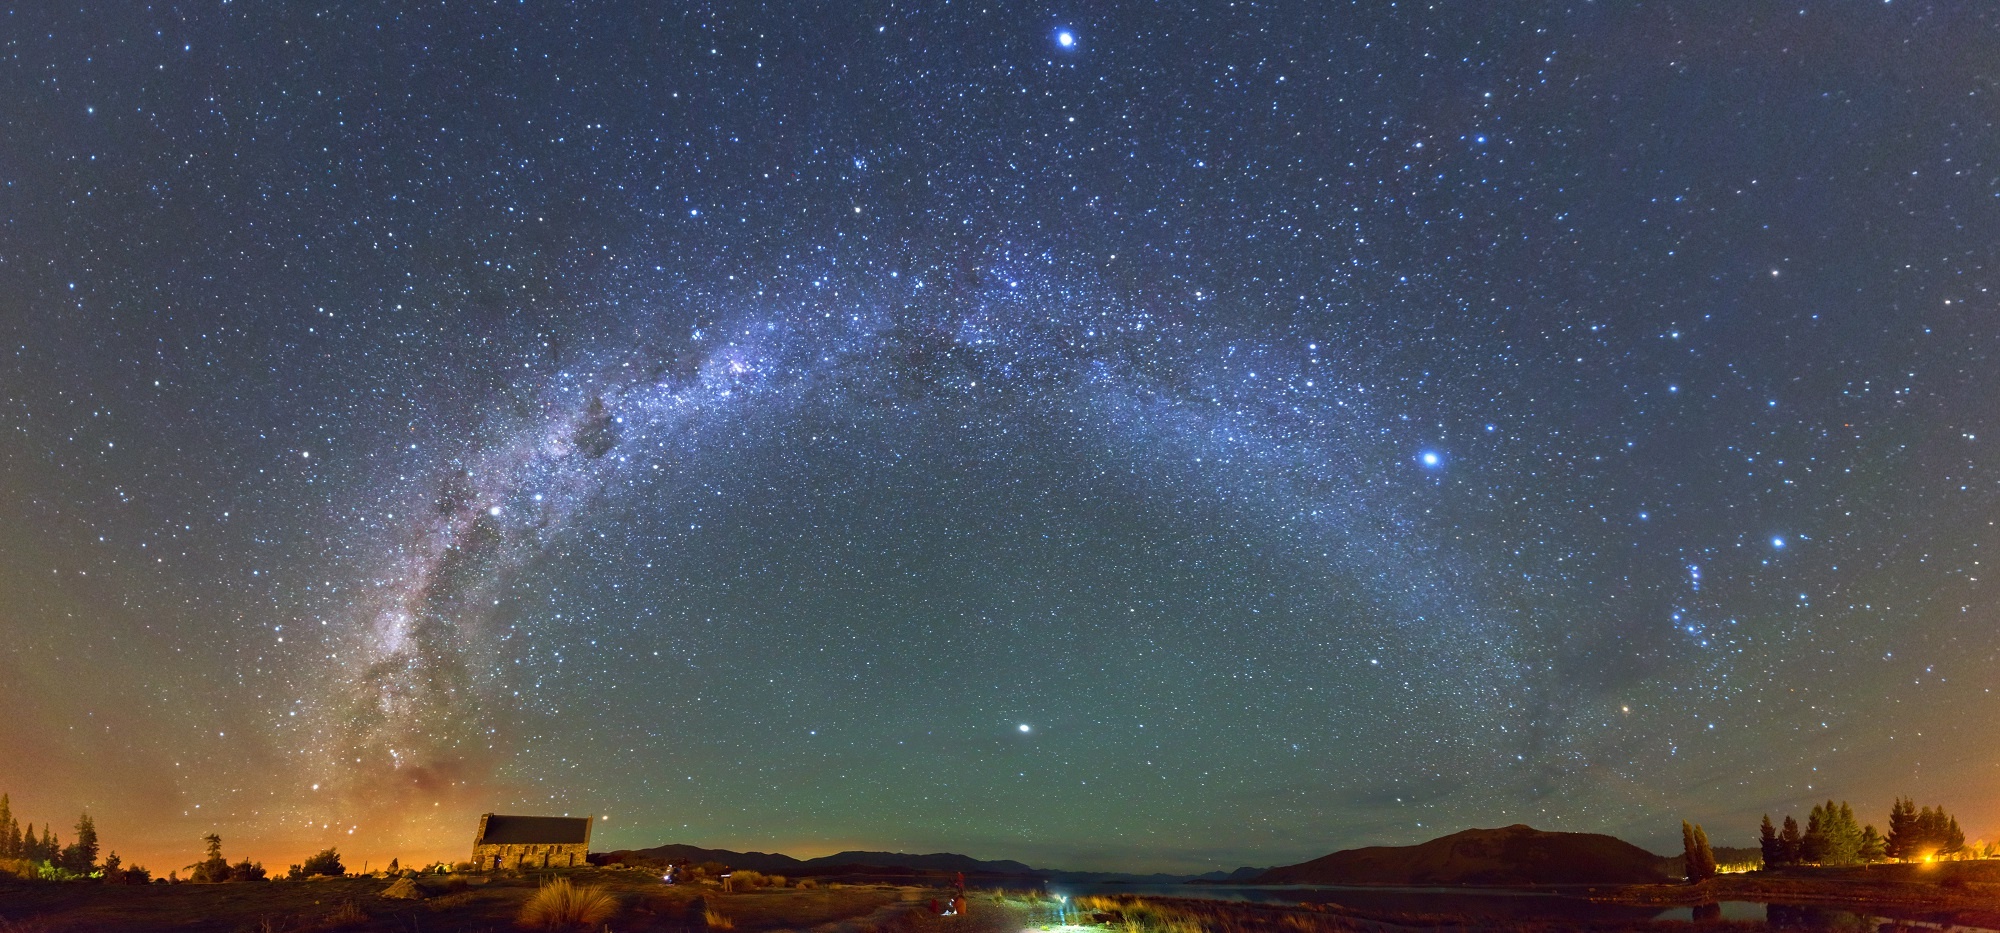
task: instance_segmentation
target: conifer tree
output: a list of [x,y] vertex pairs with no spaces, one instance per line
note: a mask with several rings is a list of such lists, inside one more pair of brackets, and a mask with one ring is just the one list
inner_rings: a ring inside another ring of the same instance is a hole
[[1928,805],[1919,809],[1916,824],[1920,850],[1919,855],[1935,854],[1945,832],[1945,827],[1940,810],[1935,810]]
[[1690,822],[1682,820],[1684,874],[1689,882],[1697,882],[1701,880],[1699,864],[1693,826]]
[[1696,824],[1693,829],[1694,853],[1699,865],[1700,877],[1703,880],[1716,877],[1718,873],[1718,866],[1709,841],[1701,824]]
[[231,872],[230,865],[222,854],[219,834],[210,833],[203,836],[206,855],[202,861],[189,866],[190,872],[189,880],[198,883],[217,883],[229,880]]
[[[1942,841],[1940,851],[1947,854],[1955,854],[1963,850],[1965,843],[1964,833],[1958,824],[1955,817],[1950,817],[1947,822]],[[1938,813],[1943,814],[1942,807]]]
[[1780,843],[1783,850],[1781,864],[1797,865],[1803,859],[1803,838],[1798,825],[1794,817],[1787,815],[1783,822],[1783,829],[1780,835]]
[[14,823],[14,818],[11,812],[11,803],[8,795],[0,794],[0,858],[11,858],[18,857],[18,829]]
[[1891,859],[1905,860],[1915,857],[1917,848],[1916,831],[1916,811],[1914,800],[1898,796],[1893,804],[1888,823],[1888,833],[1885,841],[1886,853]]
[[1767,814],[1765,814],[1760,825],[1759,844],[1763,867],[1768,868],[1783,864],[1782,859],[1783,849],[1775,827]]
[[77,840],[62,852],[62,866],[68,870],[80,874],[88,874],[95,870],[99,851],[99,844],[94,822],[88,814],[84,812],[76,825]]
[[1816,804],[1810,812],[1806,830],[1801,839],[1800,860],[1808,864],[1820,864],[1826,855],[1827,845],[1826,835],[1828,816],[1822,806]]
[[1830,799],[1825,806],[1825,821],[1822,828],[1825,842],[1821,860],[1823,864],[1844,866],[1855,864],[1860,860],[1859,855],[1862,839],[1862,833],[1850,805],[1844,801],[1836,807]]
[[1886,841],[1879,833],[1873,825],[1869,824],[1863,829],[1858,857],[1861,862],[1866,863],[1880,862],[1887,858]]

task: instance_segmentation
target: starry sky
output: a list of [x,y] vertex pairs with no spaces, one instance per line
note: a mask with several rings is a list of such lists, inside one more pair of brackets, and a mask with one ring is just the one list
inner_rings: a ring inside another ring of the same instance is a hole
[[326,844],[362,859],[464,858],[478,812],[603,814],[596,849],[678,842],[815,855],[850,847],[967,853],[1057,867],[1182,870],[1289,863],[1353,844],[1410,843],[1476,824],[1602,831],[1670,852],[1681,817],[1747,845],[1758,818],[1839,796],[1878,824],[1897,793],[1951,806],[1974,837],[2000,833],[1994,664],[2000,625],[1987,577],[2000,489],[1995,261],[2000,261],[2000,14],[1981,4],[839,3],[189,2],[0,5],[0,783],[26,821],[94,815],[107,845],[165,871],[217,830],[227,851],[282,865]]

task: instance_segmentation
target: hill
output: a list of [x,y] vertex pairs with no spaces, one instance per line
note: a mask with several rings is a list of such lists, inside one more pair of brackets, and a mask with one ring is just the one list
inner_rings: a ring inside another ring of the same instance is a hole
[[981,860],[954,853],[917,854],[852,850],[804,860],[778,853],[742,852],[680,844],[668,844],[640,850],[620,850],[591,856],[600,863],[665,862],[698,864],[711,861],[735,868],[796,877],[882,873],[964,873],[970,876],[1024,878],[1073,883],[1141,883],[1168,884],[1192,881],[1239,881],[1266,871],[1260,868],[1239,868],[1230,872],[1214,871],[1199,875],[1157,873],[1087,872],[1039,869],[1014,860]]
[[1497,829],[1470,829],[1411,846],[1379,846],[1338,851],[1304,863],[1272,869],[1252,879],[1255,884],[1536,884],[1643,883],[1667,880],[1661,857],[1611,836],[1598,834],[1546,832],[1519,824]]

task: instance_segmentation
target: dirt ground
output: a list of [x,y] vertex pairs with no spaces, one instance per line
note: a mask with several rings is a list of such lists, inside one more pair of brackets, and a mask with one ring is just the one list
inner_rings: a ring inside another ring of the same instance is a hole
[[[522,930],[515,920],[543,879],[532,876],[458,879],[426,878],[421,885],[427,896],[414,901],[382,897],[391,882],[374,877],[209,885],[161,884],[137,886],[17,882],[0,882],[0,933],[137,933],[141,931],[187,931],[191,933],[292,933],[396,931],[400,933],[473,933]],[[1032,904],[976,894],[964,917],[936,917],[929,911],[930,900],[944,892],[908,886],[846,885],[724,893],[713,887],[664,887],[650,873],[583,869],[560,873],[579,885],[601,885],[619,902],[615,915],[591,932],[634,933],[726,929],[741,933],[779,930],[820,931],[827,933],[943,933],[1014,933],[1039,922]]]

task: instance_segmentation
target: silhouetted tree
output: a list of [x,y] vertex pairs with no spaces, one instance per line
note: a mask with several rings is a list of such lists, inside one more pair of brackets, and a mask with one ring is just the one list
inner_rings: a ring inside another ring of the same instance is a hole
[[36,839],[32,823],[27,826],[19,857],[32,862],[55,862],[61,854],[60,846],[50,827],[44,826],[40,839]]
[[230,867],[222,852],[219,834],[211,833],[202,837],[205,844],[206,857],[201,861],[189,866],[190,873],[189,880],[196,883],[218,883],[230,880]]
[[1707,846],[1705,833],[1698,827],[1684,820],[1682,826],[1684,853],[1684,867],[1687,880],[1693,884],[1714,876],[1714,861],[1712,853]]
[[1775,827],[1767,813],[1762,818],[1759,833],[1759,844],[1763,866],[1768,868],[1783,864],[1783,849]]
[[11,810],[11,802],[8,795],[0,794],[0,858],[15,858],[20,856],[20,832]]
[[127,867],[122,865],[120,858],[114,851],[107,856],[104,863],[103,880],[105,884],[147,884],[150,880],[150,873],[144,868],[136,865]]
[[1891,858],[1901,860],[1914,858],[1919,847],[1916,808],[1914,801],[1908,798],[1898,797],[1893,804],[1888,823],[1888,834],[1885,842],[1887,855]]
[[265,880],[267,872],[260,863],[253,863],[247,858],[229,868],[228,880],[234,882],[248,882]]
[[1824,805],[1821,828],[1823,843],[1820,860],[1821,864],[1843,866],[1855,864],[1860,861],[1859,855],[1862,839],[1862,832],[1849,803],[1843,802],[1836,806],[1830,798]]
[[1892,808],[1886,850],[1887,857],[1909,861],[1939,855],[1951,855],[1962,851],[1965,843],[1964,836],[1955,819],[1942,806],[1918,808],[1913,799],[1898,797]]
[[293,879],[315,876],[329,876],[338,877],[344,875],[345,871],[339,855],[335,849],[328,848],[307,858],[302,865],[293,866],[289,874]]
[[78,874],[88,874],[95,871],[99,850],[98,836],[94,827],[94,822],[88,814],[84,812],[76,825],[76,841],[64,850],[61,857],[61,867]]
[[1797,865],[1803,858],[1803,838],[1798,825],[1794,817],[1788,815],[1784,818],[1780,841],[1782,848],[1782,864]]
[[1822,806],[1816,804],[1810,812],[1805,831],[1801,838],[1800,861],[1807,864],[1817,864],[1822,862],[1827,849],[1826,828],[1827,816]]
[[1886,848],[1886,841],[1879,833],[1873,825],[1869,824],[1863,829],[1858,857],[1861,862],[1866,863],[1879,862],[1887,859]]
[[1697,858],[1702,879],[1714,878],[1718,873],[1718,866],[1709,841],[1704,829],[1700,824],[1695,824],[1693,832],[1695,847],[1695,854]]

